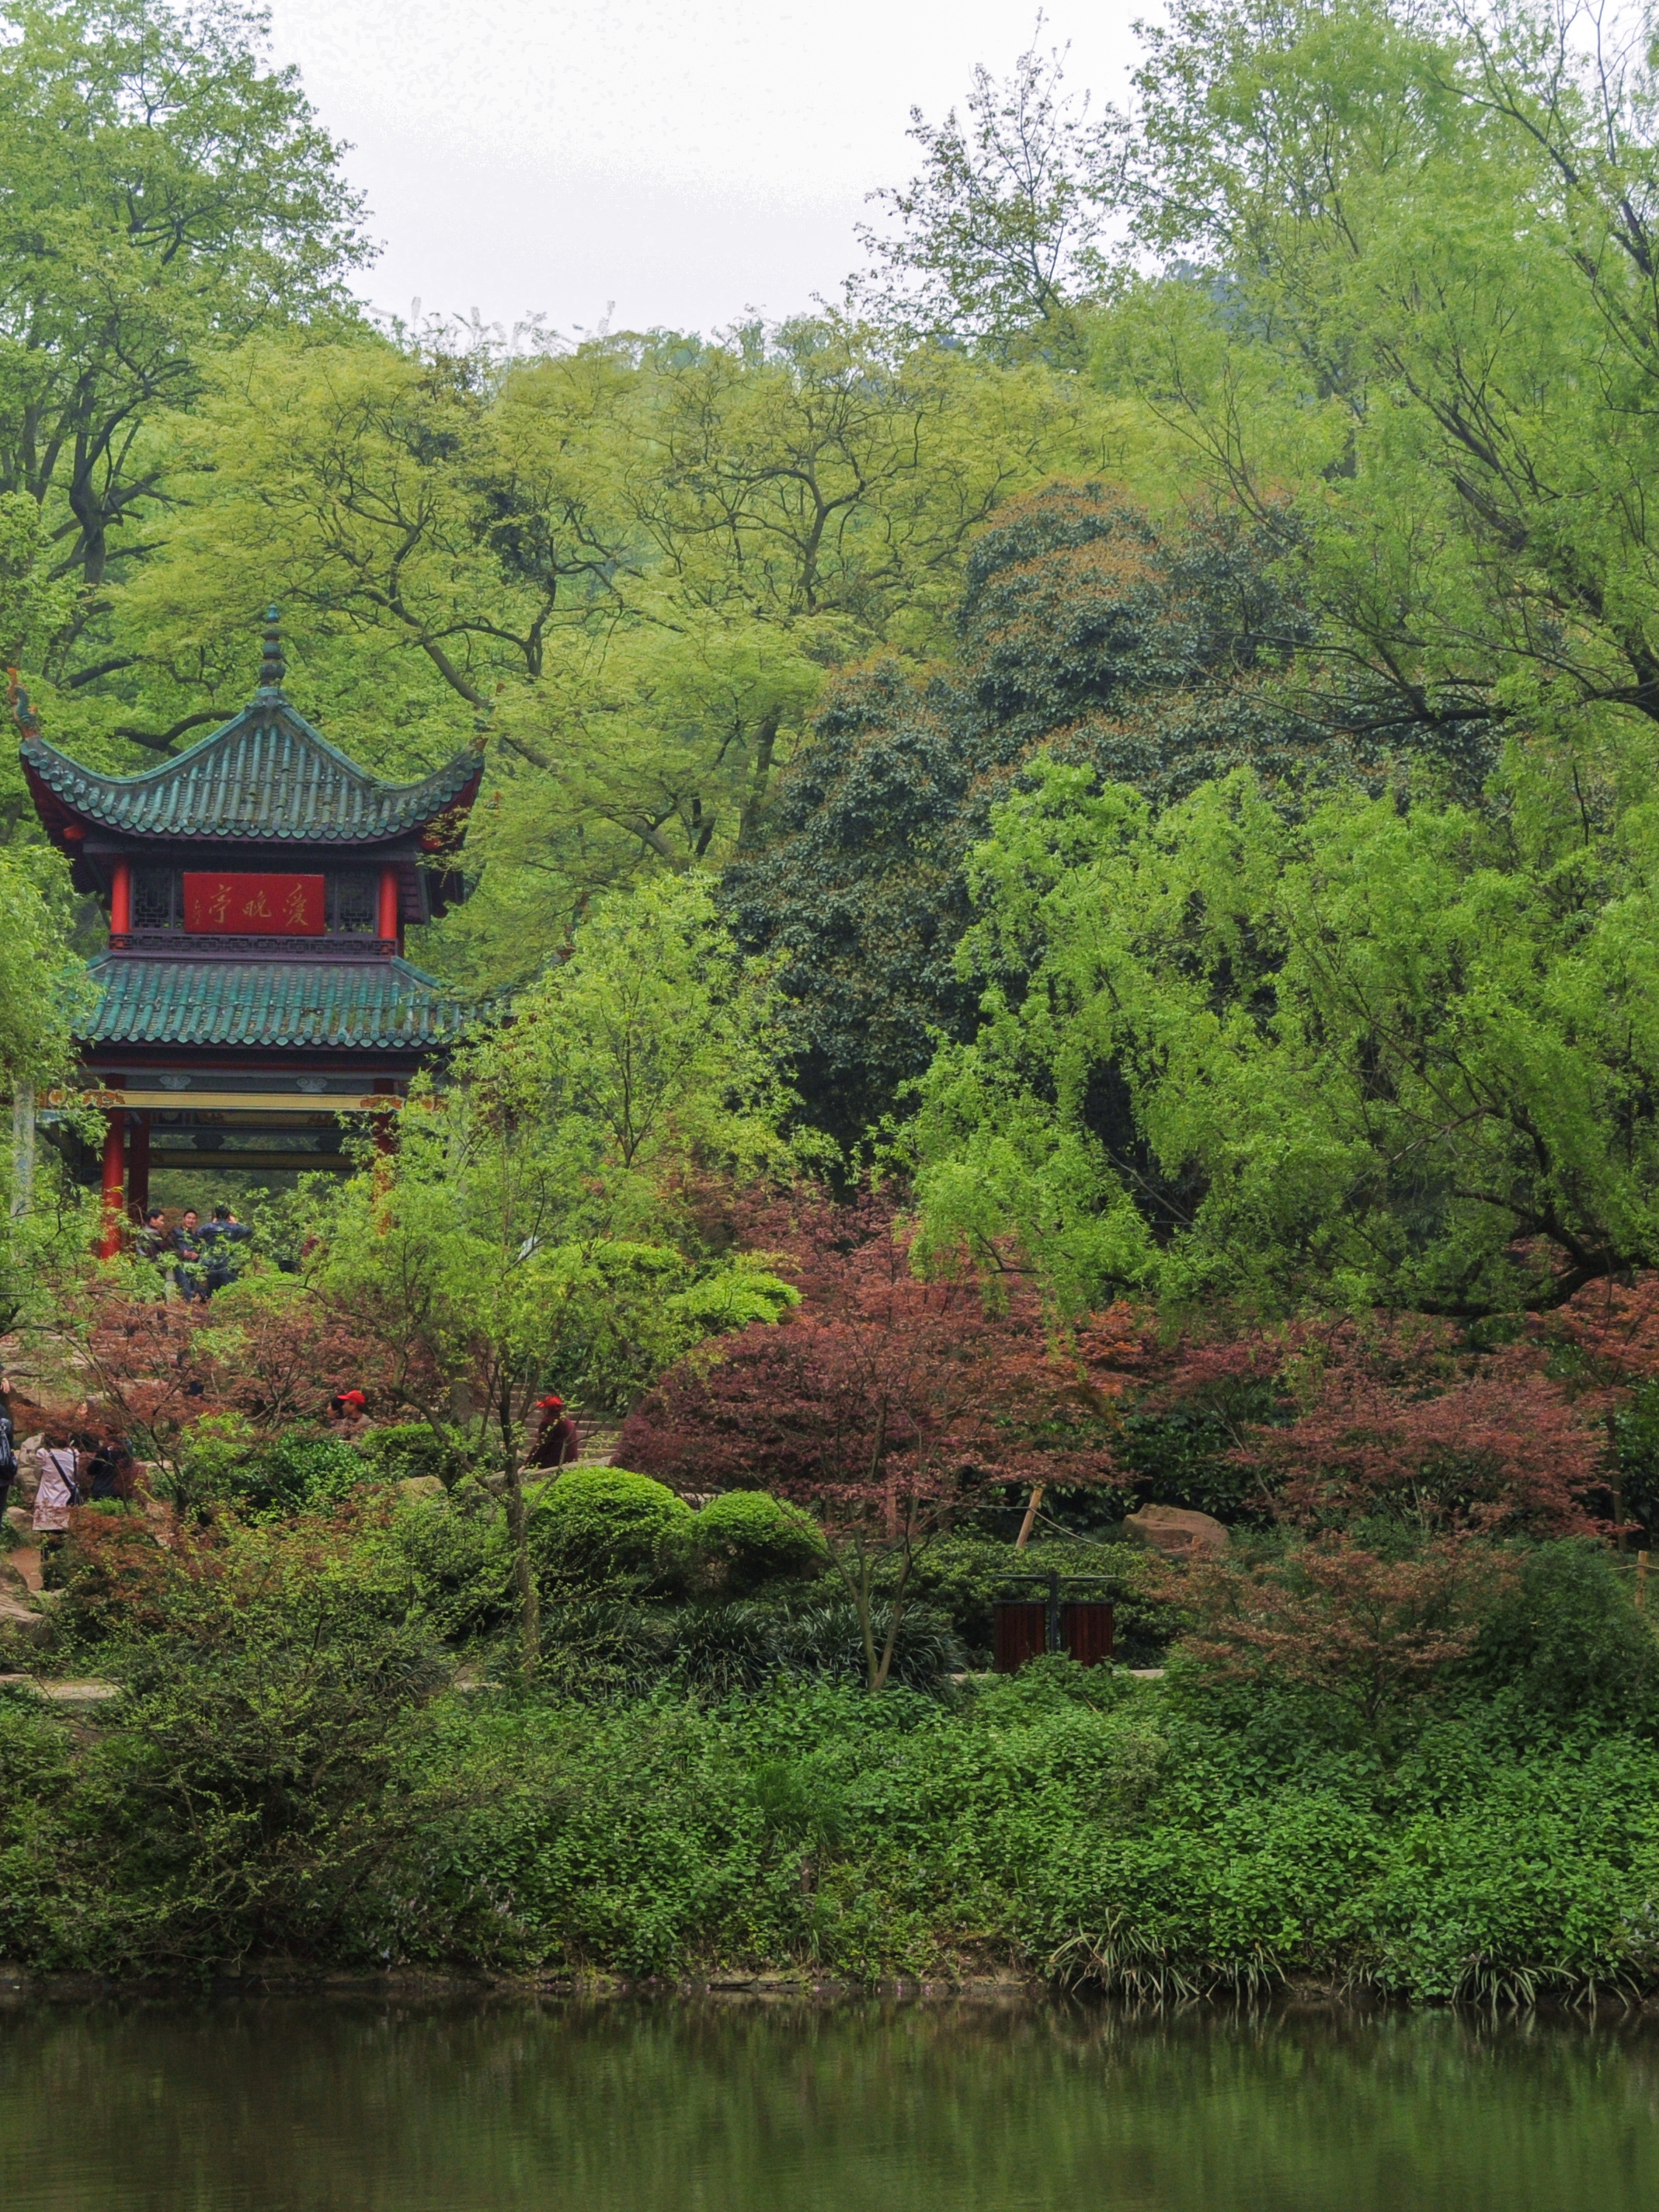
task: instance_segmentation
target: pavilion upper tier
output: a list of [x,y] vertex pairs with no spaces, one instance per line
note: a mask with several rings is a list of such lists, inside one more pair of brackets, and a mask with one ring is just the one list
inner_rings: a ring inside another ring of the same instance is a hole
[[[46,741],[20,694],[21,760],[46,833],[70,860],[76,888],[103,902],[110,921],[106,949],[88,963],[99,995],[79,1041],[86,1076],[136,1152],[148,1154],[152,1128],[166,1146],[211,1129],[203,1149],[258,1152],[248,1165],[294,1164],[278,1153],[306,1152],[301,1125],[406,1088],[410,1077],[460,1035],[476,1014],[404,956],[406,928],[430,921],[466,895],[459,854],[483,762],[472,748],[417,781],[394,784],[371,774],[331,744],[288,700],[276,610],[270,611],[258,690],[240,712],[179,756],[133,775],[107,775],[76,762]],[[135,1198],[147,1178],[132,1156],[125,1182]],[[103,1176],[107,1195],[114,1172],[106,1146]]]

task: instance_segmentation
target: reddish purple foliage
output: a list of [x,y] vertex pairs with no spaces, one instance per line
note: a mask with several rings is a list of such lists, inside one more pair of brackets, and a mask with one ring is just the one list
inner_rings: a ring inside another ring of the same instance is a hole
[[915,1543],[1008,1483],[1086,1484],[1113,1479],[1117,1398],[1139,1338],[1127,1316],[1104,1318],[1073,1345],[1051,1346],[1035,1295],[1017,1287],[1001,1310],[988,1312],[980,1285],[970,1276],[924,1281],[910,1270],[908,1238],[890,1202],[867,1193],[845,1206],[803,1193],[755,1211],[744,1223],[745,1243],[771,1251],[803,1292],[802,1306],[775,1326],[755,1325],[678,1364],[641,1402],[622,1431],[617,1462],[690,1490],[758,1486],[811,1508],[832,1532],[876,1544]]

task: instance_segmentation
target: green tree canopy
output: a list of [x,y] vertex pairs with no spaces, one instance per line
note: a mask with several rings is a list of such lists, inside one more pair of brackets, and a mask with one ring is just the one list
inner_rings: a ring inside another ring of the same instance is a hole
[[447,1091],[417,1092],[403,1115],[397,1152],[365,1165],[322,1209],[308,1277],[316,1291],[387,1349],[403,1398],[503,1498],[515,1547],[527,1671],[536,1664],[538,1614],[521,1474],[536,1396],[556,1387],[591,1406],[620,1411],[670,1362],[708,1335],[775,1316],[794,1296],[757,1255],[704,1250],[682,1198],[694,1174],[746,1175],[789,1161],[778,1127],[784,1101],[769,1051],[770,989],[737,963],[700,878],[665,878],[597,902],[569,957],[521,1000],[511,1026],[483,1037],[460,1060]]
[[185,11],[151,0],[24,0],[6,10],[11,35],[0,52],[0,170],[8,185],[0,209],[0,489],[25,491],[43,509],[64,568],[97,592],[125,548],[135,555],[163,489],[153,430],[161,411],[191,402],[210,354],[257,327],[341,310],[343,274],[364,257],[356,203],[339,176],[340,148],[319,128],[291,71],[262,67],[263,16],[229,0]]
[[1057,485],[1010,505],[975,541],[968,558],[952,665],[917,683],[891,662],[855,673],[835,688],[786,781],[765,851],[729,870],[725,893],[743,943],[780,954],[801,1089],[815,1121],[848,1145],[895,1106],[900,1086],[926,1071],[937,1031],[965,1037],[975,1026],[976,994],[957,973],[955,949],[969,917],[965,855],[1039,746],[1089,768],[1103,781],[1130,780],[1159,806],[1244,761],[1285,785],[1352,762],[1339,739],[1285,708],[1270,680],[1306,633],[1306,618],[1280,580],[1279,537],[1224,514],[1165,525],[1098,482]]
[[1322,680],[1360,700],[1378,730],[1553,732],[1595,747],[1620,722],[1658,718],[1652,389],[1659,362],[1659,143],[1644,29],[1579,37],[1572,13],[1522,0],[1425,9],[1401,0],[1179,0],[1139,72],[1138,244],[1163,262],[1163,274],[1127,273],[1098,328],[1097,370],[1109,389],[1136,393],[1184,442],[1187,469],[1249,513],[1293,512],[1304,531],[1308,604],[1319,618]]
[[1659,1001],[1654,988],[1656,817],[1648,797],[1623,807],[1607,835],[1588,836],[1567,775],[1549,781],[1519,768],[1492,811],[1343,791],[1291,820],[1243,769],[1154,817],[1140,795],[1054,763],[1030,793],[1006,805],[972,866],[981,915],[963,945],[963,969],[993,977],[976,1039],[944,1049],[928,1079],[917,1141],[922,1199],[934,1238],[970,1237],[988,1261],[1022,1251],[1072,1303],[1133,1287],[1178,1306],[1220,1298],[1278,1312],[1321,1302],[1477,1316],[1559,1304],[1585,1284],[1659,1259]]

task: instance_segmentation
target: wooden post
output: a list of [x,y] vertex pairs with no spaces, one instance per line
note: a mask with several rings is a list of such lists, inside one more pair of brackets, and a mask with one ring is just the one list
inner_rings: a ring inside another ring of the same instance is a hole
[[113,863],[110,921],[111,941],[127,938],[131,929],[131,865],[129,860],[120,859]]
[[1030,1493],[1024,1515],[1016,1543],[1015,1551],[1023,1553],[1027,1547],[1045,1491],[1046,1485],[1039,1483],[1033,1486]]
[[392,952],[398,949],[399,900],[397,868],[392,863],[382,865],[380,878],[378,921],[378,934],[384,950]]

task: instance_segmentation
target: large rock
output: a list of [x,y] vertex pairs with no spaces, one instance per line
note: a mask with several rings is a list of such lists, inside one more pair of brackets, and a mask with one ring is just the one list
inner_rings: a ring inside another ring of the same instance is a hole
[[7,1524],[20,1541],[27,1545],[34,1543],[32,1512],[27,1507],[18,1505],[8,1508],[4,1516]]
[[1231,1541],[1227,1528],[1212,1516],[1198,1511],[1151,1504],[1125,1518],[1124,1531],[1142,1545],[1172,1558],[1215,1557],[1227,1553]]
[[395,1486],[403,1499],[413,1502],[439,1503],[446,1499],[447,1494],[441,1479],[434,1475],[404,1477]]
[[0,1640],[40,1648],[50,1644],[53,1633],[51,1620],[7,1590],[0,1590]]

